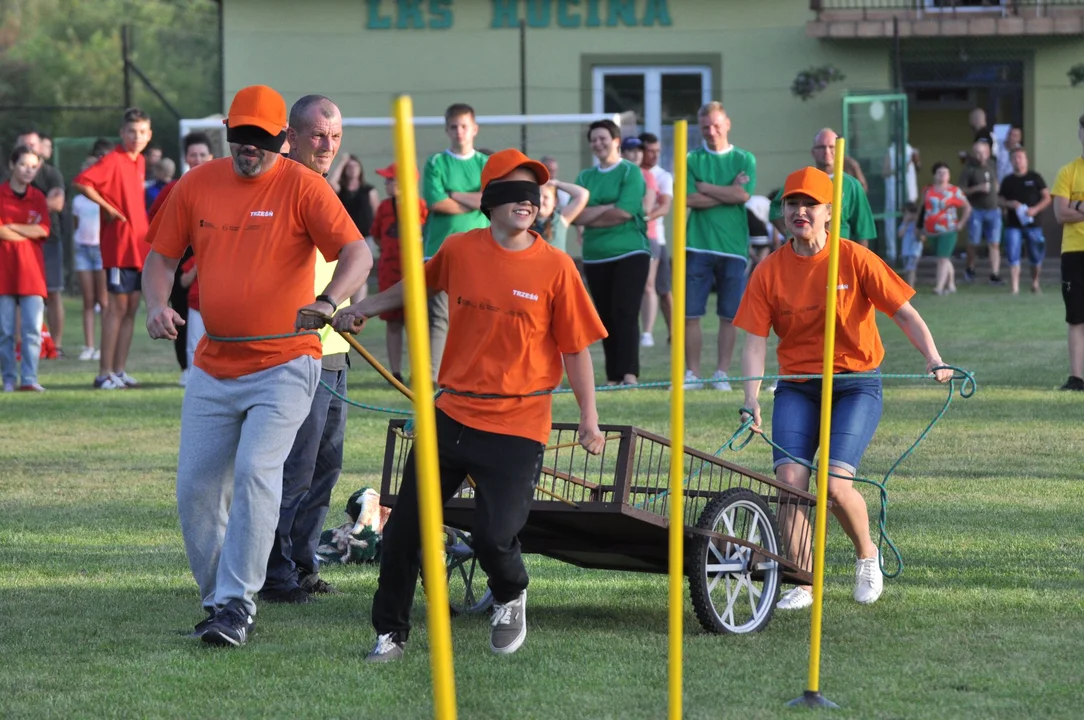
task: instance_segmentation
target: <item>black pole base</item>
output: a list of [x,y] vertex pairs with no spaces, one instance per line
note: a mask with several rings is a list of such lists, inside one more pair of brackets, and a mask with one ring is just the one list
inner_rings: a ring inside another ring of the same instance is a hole
[[824,697],[820,692],[808,691],[804,691],[803,696],[787,703],[787,707],[801,707],[816,708],[839,709],[838,705]]

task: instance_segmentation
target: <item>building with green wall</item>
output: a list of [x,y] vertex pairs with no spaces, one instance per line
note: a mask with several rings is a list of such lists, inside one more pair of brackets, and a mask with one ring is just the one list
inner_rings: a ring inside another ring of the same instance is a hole
[[[638,126],[668,139],[674,119],[695,120],[696,109],[706,100],[721,99],[732,120],[731,142],[757,154],[760,191],[780,185],[787,172],[808,163],[812,136],[825,125],[841,129],[843,94],[903,92],[909,97],[910,142],[921,150],[926,168],[941,159],[951,163],[971,139],[965,116],[972,106],[984,106],[993,122],[1021,123],[1034,168],[1051,180],[1059,167],[1080,152],[1074,128],[1084,108],[1084,87],[1072,88],[1066,71],[1084,59],[1084,0],[985,0],[471,0],[223,0],[225,108],[237,88],[262,82],[280,89],[288,103],[309,92],[324,93],[336,101],[346,117],[387,117],[395,94],[410,93],[418,116],[440,115],[453,102],[468,102],[482,115],[538,114],[636,112]],[[529,126],[525,138],[529,154],[556,156],[566,180],[588,161],[582,125]],[[343,148],[360,156],[369,171],[391,160],[390,132],[385,129],[347,129]],[[790,92],[798,71],[829,64],[846,76],[805,102]],[[491,149],[521,144],[520,126],[484,126],[476,144]],[[440,128],[418,128],[419,155],[445,147]],[[862,161],[868,175],[881,170],[872,159]]]

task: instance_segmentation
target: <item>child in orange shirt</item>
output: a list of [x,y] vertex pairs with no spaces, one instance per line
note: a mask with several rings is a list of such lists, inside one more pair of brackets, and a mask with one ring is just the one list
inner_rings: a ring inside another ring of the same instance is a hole
[[[377,266],[378,276],[378,291],[383,292],[402,280],[399,234],[398,230],[396,164],[392,164],[375,172],[384,179],[387,197],[379,204],[371,226],[371,234],[380,249]],[[390,369],[394,377],[402,382],[401,370],[404,323],[402,308],[380,313],[379,317],[386,322],[386,342]],[[424,200],[419,198],[420,222],[424,224],[428,214],[428,209]]]
[[[552,395],[530,395],[554,389],[562,379],[562,360],[580,408],[579,442],[589,453],[600,453],[604,442],[598,423],[589,346],[606,334],[571,258],[530,230],[540,209],[540,187],[550,179],[546,167],[511,148],[491,155],[483,169],[481,207],[492,226],[449,236],[424,268],[429,293],[446,292],[449,298],[449,330],[438,379],[442,392],[436,402],[441,494],[446,503],[470,474],[475,482],[474,548],[495,599],[489,648],[498,655],[514,653],[526,638],[525,603],[528,580],[517,535],[526,523],[551,427]],[[371,616],[379,639],[368,660],[381,662],[401,658],[410,628],[410,613],[420,567],[417,483],[413,459],[408,457],[398,499],[383,533],[379,583]],[[403,287],[401,283],[338,312],[334,324],[337,329],[357,332],[364,318],[403,307]]]

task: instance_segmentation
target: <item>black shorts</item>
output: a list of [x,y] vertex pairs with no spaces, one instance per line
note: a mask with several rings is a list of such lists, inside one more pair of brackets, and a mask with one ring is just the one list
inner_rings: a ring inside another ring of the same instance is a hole
[[129,294],[141,291],[141,271],[134,268],[110,268],[106,270],[107,288],[108,292],[114,294]]
[[1084,324],[1084,251],[1076,252],[1061,253],[1062,294],[1065,307],[1065,319],[1067,324],[1074,325]]
[[655,288],[658,295],[666,295],[672,293],[672,268],[670,258],[667,249],[668,245],[662,244],[660,246],[657,270],[655,280]]

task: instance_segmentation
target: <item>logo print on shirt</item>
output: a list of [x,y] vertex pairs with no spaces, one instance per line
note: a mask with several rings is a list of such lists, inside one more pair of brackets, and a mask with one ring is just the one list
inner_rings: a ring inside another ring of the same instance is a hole
[[250,212],[250,216],[255,217],[274,217],[274,211],[260,210],[255,210]]
[[837,286],[837,290],[846,290],[850,289],[848,284],[840,284]]
[[533,293],[529,293],[513,289],[513,296],[537,302],[538,300],[538,295]]

